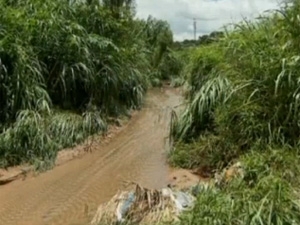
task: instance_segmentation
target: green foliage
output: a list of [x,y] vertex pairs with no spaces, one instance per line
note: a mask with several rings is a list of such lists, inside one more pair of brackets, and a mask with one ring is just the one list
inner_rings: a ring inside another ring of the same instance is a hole
[[209,130],[213,129],[214,124],[213,120],[213,116],[214,110],[218,105],[223,103],[226,99],[229,91],[231,87],[230,82],[225,78],[219,76],[213,79],[209,79],[191,99],[187,106],[180,116],[179,118],[174,118],[172,123],[171,134],[177,139],[188,140],[198,135],[197,134],[201,131]]
[[223,53],[214,45],[210,45],[194,51],[189,51],[190,54],[188,63],[186,63],[181,75],[186,81],[187,88],[186,97],[187,105],[185,109],[178,118],[173,118],[171,133],[176,139],[182,139],[187,140],[198,135],[200,130],[205,131],[208,127],[213,125],[213,120],[212,113],[217,104],[225,100],[231,88],[231,83],[225,76],[224,78],[215,66],[220,64],[220,69],[222,65],[221,61],[223,57],[219,54]]
[[[94,121],[101,120],[107,116],[119,116],[131,109],[137,109],[141,107],[143,102],[143,97],[152,79],[151,74],[164,68],[162,64],[169,60],[166,56],[173,41],[169,25],[164,21],[151,18],[145,21],[134,19],[134,1],[76,1],[44,1],[36,0],[14,1],[0,0],[0,129],[0,158],[3,166],[13,165],[25,161],[30,161],[37,157],[42,160],[46,157],[53,158],[58,149],[78,143],[91,134],[105,130],[105,125],[87,125],[92,129],[86,129],[87,117],[92,117]],[[46,130],[47,119],[52,117],[50,126],[51,130]],[[54,109],[63,110],[61,114],[52,113]],[[161,79],[161,75],[154,78]],[[173,72],[167,69],[166,73]]]
[[300,172],[298,151],[285,149],[286,150],[267,150],[264,152],[253,151],[240,159],[245,168],[246,173],[244,179],[237,179],[220,189],[209,189],[206,191],[200,192],[195,207],[192,211],[186,213],[182,216],[180,224],[202,224],[206,225],[217,224],[238,224],[242,225],[259,224],[267,225],[296,224],[300,224],[300,209],[299,188],[298,190]]
[[231,159],[238,156],[238,149],[231,143],[225,140],[220,136],[209,134],[200,136],[197,140],[186,143],[182,141],[177,143],[176,143],[169,156],[169,161],[172,166],[178,166],[182,168],[188,169],[209,168],[218,168],[226,166]]
[[181,55],[180,54],[180,53],[170,50],[172,49],[167,49],[167,51],[164,58],[161,61],[158,68],[159,68],[161,74],[161,78],[165,80],[167,80],[173,77],[177,77],[179,76],[184,65],[184,63]]
[[173,116],[171,134],[175,139],[175,146],[170,155],[170,162],[175,165],[187,168],[199,168],[203,166],[215,168],[223,168],[233,161],[239,160],[244,167],[245,176],[234,180],[221,186],[200,193],[194,209],[184,214],[179,224],[226,224],[243,225],[258,224],[265,225],[300,224],[299,178],[300,172],[299,143],[300,127],[299,88],[300,72],[299,68],[300,36],[299,23],[300,5],[299,1],[292,1],[293,3],[255,22],[244,21],[236,26],[234,32],[228,32],[224,38],[218,42],[199,48],[192,53],[192,59],[184,69],[188,86],[186,97],[187,106],[179,116]]
[[150,58],[151,66],[152,69],[150,75],[150,79],[153,86],[161,85],[161,80],[168,80],[172,77],[179,75],[182,69],[183,65],[182,59],[178,53],[172,50],[171,45],[172,47],[173,39],[172,34],[168,23],[164,21],[160,21],[150,17],[147,20],[147,24],[144,29],[148,30],[145,33],[144,38],[146,41],[148,49],[152,49],[153,53]]
[[201,36],[198,37],[198,40],[190,39],[186,39],[182,41],[177,41],[174,43],[174,47],[177,49],[181,49],[192,48],[198,46],[204,46],[218,41],[224,37],[224,32],[220,31],[215,31],[209,34],[205,34]]
[[25,162],[35,163],[38,161],[43,162],[52,163],[56,156],[58,150],[68,147],[72,147],[86,139],[90,135],[103,131],[107,129],[106,123],[98,112],[87,112],[82,115],[69,112],[56,112],[43,116],[37,112],[29,110],[20,111],[14,124],[0,134],[0,155],[3,156],[0,160],[0,166],[5,167],[18,164]]
[[178,140],[185,140],[196,139],[208,132],[218,136],[227,143],[231,143],[232,147],[239,149],[241,153],[257,144],[262,148],[267,145],[288,145],[298,147],[298,138],[300,134],[299,115],[299,79],[300,75],[299,64],[299,30],[294,27],[300,11],[300,4],[296,1],[294,5],[284,7],[280,12],[274,13],[267,17],[263,17],[256,22],[245,21],[237,25],[234,31],[226,34],[225,38],[216,43],[202,47],[195,51],[191,61],[184,70],[188,81],[187,106],[181,115],[173,121],[172,135]]

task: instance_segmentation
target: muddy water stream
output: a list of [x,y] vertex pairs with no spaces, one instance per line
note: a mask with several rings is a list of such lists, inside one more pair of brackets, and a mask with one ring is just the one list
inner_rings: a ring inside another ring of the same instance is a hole
[[108,200],[124,185],[123,181],[134,181],[139,183],[144,186],[151,188],[160,188],[167,185],[168,167],[166,164],[166,146],[171,108],[179,104],[181,99],[180,94],[172,88],[166,88],[162,90],[153,90],[148,93],[145,107],[133,117],[127,126],[111,140],[108,144],[96,146],[92,153],[85,155],[37,176],[28,178],[24,180],[20,180],[4,186],[0,186],[0,225],[17,225],[21,224],[36,225],[46,225],[50,224],[57,225],[85,224],[91,217],[99,204]]

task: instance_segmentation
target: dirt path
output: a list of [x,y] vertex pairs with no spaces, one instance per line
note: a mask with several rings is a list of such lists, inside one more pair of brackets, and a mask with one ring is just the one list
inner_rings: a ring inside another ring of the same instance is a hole
[[99,204],[110,199],[121,186],[124,180],[138,182],[142,185],[151,188],[160,188],[167,185],[168,167],[166,164],[165,147],[167,141],[168,127],[170,116],[171,108],[180,103],[180,95],[173,89],[167,88],[162,91],[158,90],[152,91],[148,94],[147,102],[145,108],[134,116],[125,129],[124,129],[113,138],[110,143],[96,146],[93,152],[84,156],[57,167],[52,170],[38,176],[16,181],[7,185],[0,187],[0,225],[15,225],[22,224],[35,225],[52,224],[59,225],[82,224],[90,219]]

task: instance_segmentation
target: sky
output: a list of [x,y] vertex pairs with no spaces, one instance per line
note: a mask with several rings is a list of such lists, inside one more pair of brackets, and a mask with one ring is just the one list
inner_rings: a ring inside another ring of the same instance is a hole
[[252,19],[267,10],[278,8],[280,0],[136,0],[137,8],[137,16],[140,18],[146,18],[150,15],[158,19],[162,19],[168,21],[173,31],[175,40],[194,39],[193,28],[193,18],[197,17],[197,37],[221,29],[225,25],[234,22],[240,22],[244,16],[249,19]]

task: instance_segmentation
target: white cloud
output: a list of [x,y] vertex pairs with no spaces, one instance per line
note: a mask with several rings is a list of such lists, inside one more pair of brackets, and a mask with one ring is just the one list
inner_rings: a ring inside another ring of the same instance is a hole
[[251,19],[266,10],[278,8],[279,0],[136,0],[137,6],[137,16],[141,18],[146,18],[151,15],[159,19],[167,20],[169,22],[174,33],[175,40],[182,40],[188,38],[193,38],[193,18],[197,17],[197,36],[210,33],[210,32],[221,29],[225,25],[232,22],[238,22],[244,17]]

